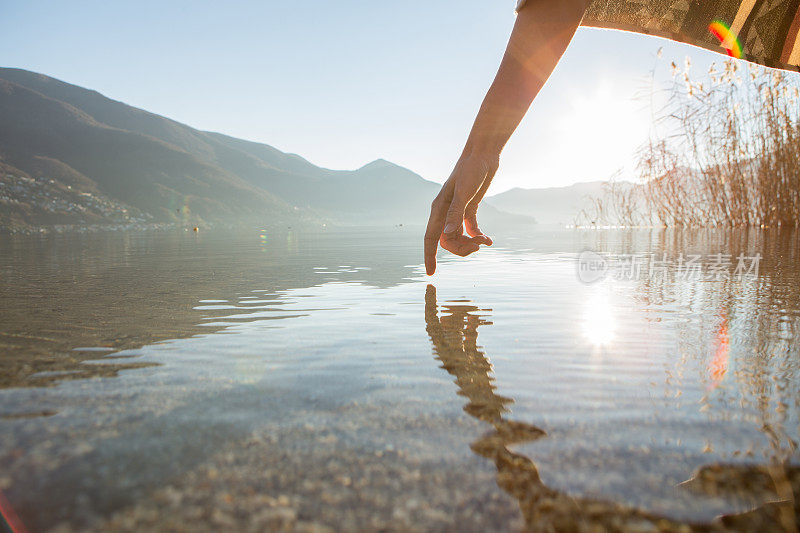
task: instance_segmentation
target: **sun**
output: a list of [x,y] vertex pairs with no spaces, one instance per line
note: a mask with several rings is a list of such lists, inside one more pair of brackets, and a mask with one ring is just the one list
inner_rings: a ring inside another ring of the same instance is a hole
[[[636,150],[647,139],[648,123],[642,110],[643,105],[631,96],[632,91],[621,90],[608,82],[587,89],[572,96],[569,101],[569,110],[559,121],[557,127],[568,145],[566,149],[582,160],[586,164],[602,173],[631,167]],[[610,176],[597,175],[596,179],[606,179]]]

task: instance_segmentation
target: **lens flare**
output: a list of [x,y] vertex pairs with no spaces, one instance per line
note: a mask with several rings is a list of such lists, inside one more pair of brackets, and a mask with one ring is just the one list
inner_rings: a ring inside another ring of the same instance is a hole
[[742,46],[740,41],[735,33],[731,31],[730,26],[720,20],[714,20],[709,26],[709,31],[719,40],[722,47],[725,48],[729,56],[734,58],[741,59],[743,54]]
[[8,529],[13,533],[25,533],[28,531],[2,492],[0,492],[0,530]]

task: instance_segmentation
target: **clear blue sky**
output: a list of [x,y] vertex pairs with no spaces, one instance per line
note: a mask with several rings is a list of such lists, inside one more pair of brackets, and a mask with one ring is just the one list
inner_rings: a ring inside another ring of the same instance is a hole
[[[110,97],[200,128],[266,143],[302,155],[318,165],[351,170],[377,158],[389,159],[439,183],[447,178],[496,69],[514,21],[514,0],[409,0],[398,2],[354,0],[214,1],[126,1],[0,0],[0,65],[36,71],[98,91]],[[630,100],[642,88],[662,46],[666,63],[691,55],[697,69],[703,69],[722,56],[653,38],[619,32],[582,29],[522,126],[506,150],[492,194],[515,186],[540,187],[606,178],[618,168],[629,168],[634,149],[646,137],[650,114],[646,101]]]

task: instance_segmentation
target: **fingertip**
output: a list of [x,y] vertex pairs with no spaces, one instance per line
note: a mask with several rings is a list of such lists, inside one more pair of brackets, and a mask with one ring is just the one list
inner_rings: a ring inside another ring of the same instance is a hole
[[436,264],[434,263],[426,263],[426,275],[428,276],[432,276],[435,272],[436,268]]

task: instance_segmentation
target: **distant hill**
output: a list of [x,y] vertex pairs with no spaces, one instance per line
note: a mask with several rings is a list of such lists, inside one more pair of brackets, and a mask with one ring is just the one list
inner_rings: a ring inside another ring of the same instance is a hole
[[[299,156],[282,152],[270,146],[199,130],[105,97],[93,91],[25,70],[0,68],[0,228],[56,224],[81,224],[135,222],[179,222],[191,224],[222,222],[241,222],[267,224],[333,222],[343,224],[424,224],[431,201],[440,186],[390,162],[379,160],[353,171],[337,171],[320,168]],[[532,222],[529,218],[503,213],[488,205],[480,210],[483,222]]]
[[595,181],[575,184],[570,186],[538,189],[530,189],[516,188],[487,198],[487,202],[500,210],[510,213],[527,216],[535,217],[540,224],[554,224],[567,225],[574,224],[579,213],[590,205],[590,198],[603,198],[605,181]]

